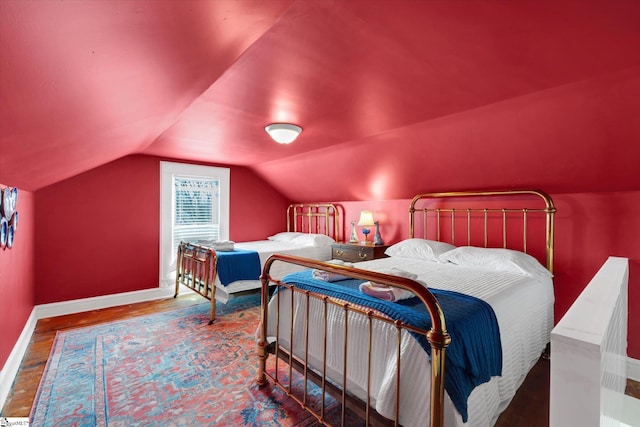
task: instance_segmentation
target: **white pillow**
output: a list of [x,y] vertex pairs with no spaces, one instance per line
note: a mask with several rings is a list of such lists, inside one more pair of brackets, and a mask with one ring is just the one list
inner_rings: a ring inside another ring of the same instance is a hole
[[442,262],[450,262],[458,265],[473,266],[479,266],[496,271],[503,271],[517,273],[527,275],[532,277],[541,283],[554,276],[532,256],[519,251],[500,248],[487,248],[467,246],[462,246],[440,255],[439,260]]
[[329,246],[336,241],[332,238],[323,234],[303,234],[298,236],[291,240],[291,243],[307,246],[314,246],[316,247]]
[[438,262],[438,257],[442,254],[455,248],[455,246],[444,242],[415,238],[407,239],[393,245],[386,249],[385,254],[391,257],[396,256]]
[[304,235],[306,233],[296,232],[281,232],[267,238],[268,240],[280,242],[288,242],[292,240],[297,237]]

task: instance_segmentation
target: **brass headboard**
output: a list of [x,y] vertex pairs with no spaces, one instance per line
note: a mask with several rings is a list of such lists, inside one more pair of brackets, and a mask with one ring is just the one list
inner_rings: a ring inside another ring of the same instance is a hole
[[340,234],[341,230],[340,215],[338,206],[330,203],[301,203],[290,205],[287,210],[287,231],[323,234],[333,238],[336,241],[340,241]]
[[[511,248],[507,235],[513,235],[513,225],[522,227],[518,249],[527,253],[531,239],[529,225],[535,216],[544,218],[545,265],[549,271],[553,273],[554,239],[554,216],[556,209],[550,196],[540,190],[502,190],[498,191],[475,191],[428,193],[418,194],[412,199],[409,210],[410,218],[410,237],[415,237],[416,227],[420,225],[423,232],[422,237],[441,241],[446,234],[448,243],[457,244],[455,236],[460,236],[460,227],[456,228],[456,224],[465,223],[466,246],[479,241],[476,237],[480,229],[481,241],[484,247],[500,247],[489,241],[490,225],[498,221],[501,225],[501,248]],[[464,207],[462,199],[467,204],[469,198],[473,198],[471,207]],[[416,214],[422,214],[422,223],[416,223]],[[496,207],[498,203],[504,203],[504,207]]]

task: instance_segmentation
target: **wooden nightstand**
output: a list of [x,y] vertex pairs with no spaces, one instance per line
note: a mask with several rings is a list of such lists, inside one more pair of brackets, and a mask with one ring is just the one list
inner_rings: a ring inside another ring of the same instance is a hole
[[379,245],[341,242],[332,244],[332,258],[350,262],[357,262],[370,260],[387,257],[384,253],[385,251],[390,245]]

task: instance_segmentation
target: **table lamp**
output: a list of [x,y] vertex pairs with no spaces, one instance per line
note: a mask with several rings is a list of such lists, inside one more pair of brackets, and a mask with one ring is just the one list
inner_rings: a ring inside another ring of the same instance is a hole
[[371,227],[375,225],[372,212],[367,210],[360,211],[361,212],[359,221],[357,225],[363,227],[362,232],[364,236],[364,240],[361,244],[368,244],[368,234],[372,231],[367,227]]

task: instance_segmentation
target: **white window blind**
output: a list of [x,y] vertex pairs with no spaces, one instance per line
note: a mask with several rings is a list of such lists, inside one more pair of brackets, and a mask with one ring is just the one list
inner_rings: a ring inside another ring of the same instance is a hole
[[219,240],[220,220],[220,180],[216,178],[180,176],[174,176],[173,187],[175,204],[174,205],[173,237],[172,251],[176,252],[180,241],[196,242],[198,240]]

